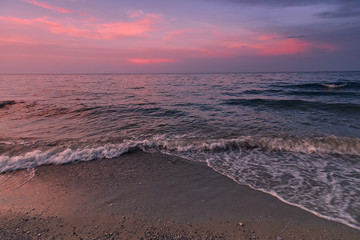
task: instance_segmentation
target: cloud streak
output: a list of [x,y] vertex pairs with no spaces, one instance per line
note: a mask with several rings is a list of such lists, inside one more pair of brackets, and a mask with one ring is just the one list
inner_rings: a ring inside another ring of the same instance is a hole
[[51,5],[49,3],[45,2],[41,2],[33,0],[21,0],[24,2],[28,2],[26,3],[32,4],[39,7],[52,10],[53,11],[61,13],[71,13],[76,12],[70,9],[60,7]]
[[321,12],[315,15],[321,18],[329,19],[334,18],[356,18],[360,19],[360,7],[359,5],[357,6],[351,6],[341,7],[335,10],[331,11],[327,11]]
[[132,58],[128,60],[130,62],[136,64],[148,64],[165,63],[172,63],[177,61],[173,59],[164,59],[166,58],[160,59],[150,59],[144,58],[146,59],[140,58]]
[[352,4],[357,2],[357,0],[300,0],[296,1],[282,0],[270,0],[272,1],[266,0],[204,0],[207,1],[218,2],[222,3],[226,2],[231,3],[235,3],[245,5],[264,5],[276,7],[280,7],[299,6],[305,6],[321,4],[343,5]]
[[333,45],[325,43],[320,43],[302,40],[303,36],[302,35],[296,36],[287,36],[283,37],[275,35],[260,35],[262,36],[254,37],[246,41],[235,42],[231,42],[231,41],[227,43],[228,48],[232,48],[237,49],[241,53],[245,49],[247,52],[252,49],[253,54],[260,55],[268,55],[272,56],[289,55],[312,52],[312,50],[317,49],[329,52],[337,50],[337,47]]
[[66,35],[74,37],[84,38],[91,39],[112,39],[129,36],[138,36],[143,34],[152,30],[154,25],[160,21],[161,21],[161,18],[156,16],[146,17],[135,21],[127,22],[98,23],[89,23],[81,21],[77,21],[73,20],[71,23],[67,22],[59,22],[52,20],[48,17],[43,17],[31,19],[25,19],[13,17],[6,17],[0,16],[0,21],[5,21],[9,23],[27,25],[31,25],[43,28],[50,32],[54,34],[62,35]]

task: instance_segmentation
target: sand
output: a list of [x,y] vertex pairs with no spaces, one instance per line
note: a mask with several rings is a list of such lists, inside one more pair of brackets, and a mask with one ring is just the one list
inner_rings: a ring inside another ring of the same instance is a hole
[[97,160],[89,162],[77,162],[73,164],[41,166],[32,171],[24,170],[0,175],[0,239],[272,239],[276,240],[299,239],[360,239],[360,231],[341,224],[320,218],[310,213],[284,203],[274,197],[238,184],[228,178],[217,173],[205,165],[187,161],[183,159],[158,153],[145,153],[137,151],[125,154],[118,158]]

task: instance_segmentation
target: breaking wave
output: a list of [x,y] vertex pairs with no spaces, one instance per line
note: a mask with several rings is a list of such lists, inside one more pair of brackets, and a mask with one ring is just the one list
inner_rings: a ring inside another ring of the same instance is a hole
[[[16,154],[0,155],[0,173],[50,164],[61,164],[70,163],[76,161],[88,161],[103,158],[111,158],[118,157],[132,149],[140,149],[144,151],[158,150],[167,153],[204,152],[216,152],[230,150],[256,150],[274,152],[292,152],[306,154],[316,154],[345,155],[360,156],[360,140],[355,138],[323,137],[304,138],[291,136],[279,137],[266,137],[244,136],[228,139],[215,139],[201,140],[187,139],[182,136],[169,137],[162,135],[140,140],[125,140],[120,143],[112,143],[94,144],[83,147],[68,147],[62,144],[48,148],[47,150],[33,149],[21,154]],[[19,144],[19,142],[9,142],[2,142],[4,145]]]

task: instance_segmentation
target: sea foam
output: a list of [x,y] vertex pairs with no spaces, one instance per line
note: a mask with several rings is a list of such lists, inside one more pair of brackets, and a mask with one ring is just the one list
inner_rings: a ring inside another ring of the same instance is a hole
[[[74,148],[66,147],[61,145],[55,146],[47,150],[34,149],[25,153],[17,155],[0,155],[0,172],[14,171],[19,169],[30,168],[42,165],[53,164],[62,164],[77,161],[88,161],[103,158],[111,158],[118,157],[132,149],[138,148],[144,151],[159,150],[165,153],[177,153],[196,152],[201,153],[231,150],[256,150],[278,152],[292,152],[306,154],[332,154],[360,156],[360,140],[355,138],[323,137],[308,138],[294,137],[268,137],[242,136],[237,138],[225,139],[208,139],[204,140],[192,139],[188,139],[184,136],[168,137],[164,135],[160,135],[152,137],[138,140],[125,140],[120,143],[104,143],[101,145],[91,145],[83,147]],[[6,143],[11,145],[11,142]]]

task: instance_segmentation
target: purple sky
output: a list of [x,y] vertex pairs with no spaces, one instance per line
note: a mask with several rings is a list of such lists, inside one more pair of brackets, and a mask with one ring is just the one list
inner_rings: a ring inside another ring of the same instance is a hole
[[26,0],[0,0],[0,73],[77,73],[200,72],[287,71],[319,71],[360,70],[360,0],[306,0],[302,1],[280,0],[150,0],[114,1],[106,0],[54,0],[50,1]]

